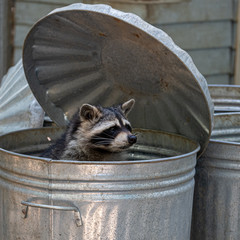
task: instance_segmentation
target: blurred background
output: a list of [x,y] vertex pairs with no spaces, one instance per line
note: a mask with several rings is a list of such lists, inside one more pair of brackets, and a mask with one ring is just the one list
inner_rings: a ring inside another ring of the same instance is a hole
[[[190,54],[199,70],[205,77],[209,84],[240,84],[240,70],[239,66],[240,46],[240,40],[237,35],[240,35],[240,27],[237,23],[240,18],[240,14],[238,0],[136,0],[83,0],[82,3],[103,3],[108,4],[117,9],[127,12],[131,12],[136,14],[149,23],[161,29],[170,35],[173,39],[175,43]],[[16,63],[21,58],[23,42],[28,32],[34,23],[54,9],[78,2],[73,0],[0,0],[0,80],[6,72],[8,68]]]

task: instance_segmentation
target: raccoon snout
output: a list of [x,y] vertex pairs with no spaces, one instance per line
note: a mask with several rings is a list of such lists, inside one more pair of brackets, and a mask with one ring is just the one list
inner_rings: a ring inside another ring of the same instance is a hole
[[129,135],[128,138],[128,143],[132,145],[133,144],[137,142],[137,137],[134,135]]

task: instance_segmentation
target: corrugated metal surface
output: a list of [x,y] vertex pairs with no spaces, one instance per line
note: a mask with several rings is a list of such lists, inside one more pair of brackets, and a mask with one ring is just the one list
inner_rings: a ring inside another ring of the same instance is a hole
[[[86,162],[56,161],[21,155],[0,149],[0,222],[0,238],[10,240],[22,239],[29,240],[54,240],[58,239],[65,240],[73,239],[92,240],[100,239],[109,240],[137,240],[141,239],[176,240],[189,240],[194,182],[193,177],[195,172],[196,154],[199,149],[198,145],[184,138],[164,133],[137,130],[139,146],[145,147],[145,158],[150,160],[114,162]],[[39,152],[48,142],[49,137],[53,139],[61,134],[58,129],[44,129],[23,131],[0,137],[0,145],[9,151],[14,150],[22,152]],[[183,154],[173,157],[167,157],[159,159],[152,159],[151,147],[158,147],[163,155],[171,156],[179,152]],[[29,207],[26,218],[26,204],[32,205],[32,203],[44,205],[59,206],[59,210],[55,210]],[[139,155],[142,150],[136,144],[136,148],[131,150],[130,157]],[[82,215],[74,216],[74,211],[60,211],[70,206]],[[81,217],[82,225],[76,224],[75,220]],[[25,201],[24,206],[20,204]]]
[[40,127],[43,126],[44,114],[42,109],[36,100],[32,93],[30,89],[23,70],[22,61],[20,60],[16,65],[9,70],[2,80],[0,88],[0,135],[8,132],[28,128]]
[[198,160],[195,179],[196,181],[194,197],[194,201],[191,240],[224,240],[228,239],[235,240],[240,240],[240,203],[239,205],[240,194],[240,113],[232,113],[228,114],[215,115],[215,126],[213,131],[212,138],[204,155]]
[[217,112],[240,112],[240,86],[234,85],[209,85],[209,88],[210,94],[214,104],[214,111]]
[[[233,33],[234,25],[233,25],[236,13],[234,10],[236,8],[234,0],[192,0],[186,2],[151,5],[137,4],[125,4],[109,2],[113,7],[126,12],[131,12],[135,13],[148,22],[161,28],[169,34],[180,47],[187,50],[192,57],[197,66],[207,79],[209,83],[229,84],[233,71],[233,67],[232,63],[234,48],[234,37]],[[55,0],[50,0],[46,1],[40,0],[17,0],[16,5],[16,14],[15,19],[16,23],[15,52],[15,60],[17,61],[21,56],[21,50],[25,36],[30,29],[32,24],[55,8],[79,1]],[[93,1],[86,1],[86,3],[97,3]],[[209,50],[210,54],[207,54]]]

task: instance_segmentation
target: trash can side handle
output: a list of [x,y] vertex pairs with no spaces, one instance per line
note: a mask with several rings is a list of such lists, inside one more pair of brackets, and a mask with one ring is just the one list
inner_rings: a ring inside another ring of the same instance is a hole
[[57,206],[53,205],[39,204],[28,201],[22,201],[21,204],[25,206],[26,206],[26,208],[22,210],[23,216],[23,218],[27,218],[28,210],[29,207],[32,207],[41,208],[54,210],[69,211],[74,211],[75,221],[76,225],[79,227],[83,225],[80,210],[75,206]]

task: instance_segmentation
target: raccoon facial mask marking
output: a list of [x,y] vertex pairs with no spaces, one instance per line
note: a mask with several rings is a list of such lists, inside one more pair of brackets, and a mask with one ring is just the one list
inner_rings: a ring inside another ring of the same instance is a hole
[[[91,138],[91,143],[92,143],[94,147],[104,149],[111,152],[117,152],[127,148],[136,143],[137,139],[137,137],[131,133],[132,129],[129,122],[124,119],[122,119],[118,122],[116,119],[116,124],[112,125],[110,123],[109,127],[103,130],[99,133],[95,135]],[[125,124],[122,123],[124,122]]]
[[130,123],[128,123],[130,122],[125,119],[124,119],[122,120],[123,124],[128,131],[132,132],[132,128]]
[[[121,105],[117,108],[109,108],[110,112],[105,112],[107,119],[113,119],[110,121],[100,121],[97,128],[93,128],[94,133],[90,142],[94,148],[103,149],[110,152],[119,152],[129,147],[138,141],[136,136],[132,134],[132,129],[130,123],[126,118],[126,116],[131,110],[135,102],[136,101],[132,99]],[[100,132],[95,131],[99,130]],[[104,117],[104,113],[103,114]]]
[[106,147],[110,145],[117,135],[121,132],[121,128],[119,126],[115,125],[112,126],[104,130],[98,134],[94,135],[91,140],[91,142],[93,145],[98,146],[100,147],[102,144],[102,147]]
[[104,128],[105,129],[108,129],[115,126],[119,126],[120,128],[120,124],[118,120],[117,119],[114,121],[106,121],[100,122],[95,126],[92,128],[93,132],[93,136],[94,134],[98,134],[102,132]]

